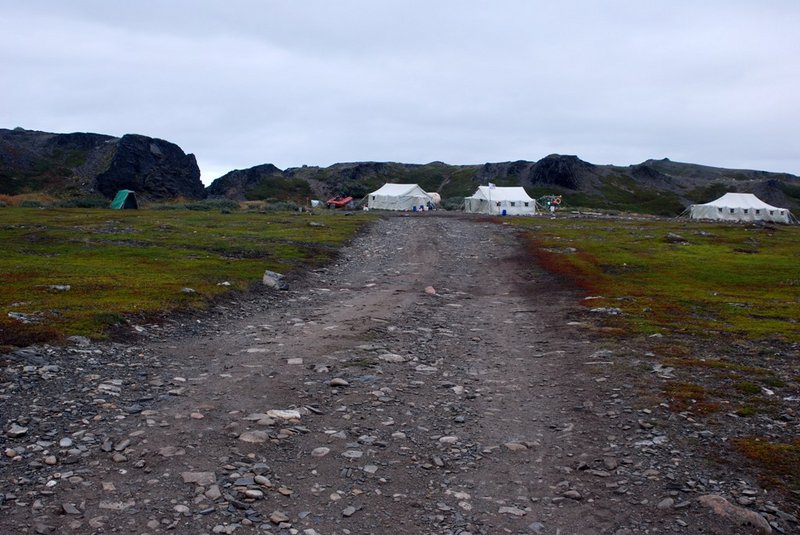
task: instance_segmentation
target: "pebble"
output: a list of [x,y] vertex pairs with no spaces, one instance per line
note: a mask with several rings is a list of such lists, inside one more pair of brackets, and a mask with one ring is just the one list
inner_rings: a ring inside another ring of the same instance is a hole
[[499,514],[508,514],[519,517],[524,516],[528,513],[527,512],[519,508],[511,506],[501,506],[498,511]]
[[210,485],[216,482],[216,476],[214,472],[193,472],[190,471],[186,472],[182,472],[181,476],[184,483],[193,483],[201,486],[205,486]]
[[275,524],[278,524],[289,521],[289,517],[284,513],[280,511],[273,511],[270,516],[270,521]]
[[267,416],[271,418],[287,420],[301,419],[301,415],[299,410],[290,409],[284,410],[274,409],[267,411]]
[[9,429],[6,434],[10,438],[19,438],[25,436],[28,432],[28,428],[21,426],[16,423],[12,423],[11,427]]
[[356,512],[356,508],[352,506],[348,506],[342,511],[342,515],[345,517],[350,517]]
[[329,381],[329,385],[331,386],[338,387],[344,387],[349,386],[349,382],[341,378],[334,378]]
[[311,451],[311,456],[316,457],[323,457],[329,453],[330,452],[330,448],[326,447],[318,447]]
[[673,507],[675,503],[674,499],[669,497],[662,500],[657,504],[657,508],[660,509],[669,509]]
[[241,441],[249,443],[265,443],[269,438],[268,432],[257,430],[255,431],[247,431],[240,434],[238,438]]

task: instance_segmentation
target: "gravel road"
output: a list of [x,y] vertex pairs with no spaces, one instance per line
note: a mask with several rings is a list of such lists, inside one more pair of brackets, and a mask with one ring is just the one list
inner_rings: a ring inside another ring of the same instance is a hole
[[713,441],[713,433],[673,413],[655,396],[646,396],[657,378],[642,379],[635,350],[593,338],[592,319],[579,294],[537,268],[526,257],[514,228],[482,220],[426,214],[379,220],[347,247],[335,263],[291,280],[289,291],[264,290],[173,326],[142,325],[131,344],[96,344],[78,339],[68,348],[35,347],[3,356],[1,533],[300,533],[304,535],[418,533],[453,534],[526,534],[755,533],[771,530],[792,533],[797,521],[747,477],[694,455],[691,444]]

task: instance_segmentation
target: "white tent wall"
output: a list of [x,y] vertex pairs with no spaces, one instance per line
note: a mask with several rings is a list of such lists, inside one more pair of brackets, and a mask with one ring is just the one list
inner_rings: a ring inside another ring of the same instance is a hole
[[499,215],[536,215],[536,201],[530,198],[522,187],[499,187],[491,188],[487,186],[480,186],[476,192],[470,197],[465,197],[465,212]]
[[689,209],[689,218],[698,219],[751,222],[756,221],[766,221],[784,223],[788,224],[791,220],[791,215],[788,209],[775,207],[765,203],[752,194],[727,193],[721,197],[708,203],[691,205]]
[[370,209],[404,211],[420,211],[428,209],[429,203],[434,205],[433,198],[429,195],[416,184],[394,184],[388,183],[368,195],[367,204]]

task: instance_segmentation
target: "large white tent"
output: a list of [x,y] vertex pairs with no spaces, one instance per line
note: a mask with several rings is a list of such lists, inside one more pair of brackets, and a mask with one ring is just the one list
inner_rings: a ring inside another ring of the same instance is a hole
[[429,206],[434,204],[434,199],[416,184],[399,184],[387,183],[379,189],[369,194],[367,206],[371,209],[409,211],[420,211],[428,209]]
[[703,204],[694,204],[689,207],[689,217],[693,219],[702,219],[732,221],[767,221],[785,223],[789,223],[792,217],[788,209],[775,207],[765,203],[752,194],[746,193],[727,193],[713,201]]
[[469,213],[477,213],[501,215],[534,215],[536,211],[536,202],[527,193],[523,187],[505,187],[479,186],[478,190],[471,196],[465,198],[465,211]]

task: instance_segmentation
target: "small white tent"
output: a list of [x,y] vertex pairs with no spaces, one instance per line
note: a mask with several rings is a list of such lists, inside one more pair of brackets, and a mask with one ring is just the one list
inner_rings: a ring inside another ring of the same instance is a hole
[[522,187],[505,187],[479,186],[478,190],[470,197],[465,197],[465,211],[469,213],[477,213],[501,215],[534,215],[536,211],[536,201],[530,197]]
[[746,193],[726,193],[721,197],[708,203],[691,205],[688,211],[691,219],[702,219],[732,221],[767,221],[785,223],[790,223],[791,214],[788,209],[775,207],[765,203],[752,194]]
[[432,197],[416,184],[399,184],[387,183],[379,189],[369,194],[367,206],[371,209],[407,211],[418,211],[427,210],[430,202],[431,206],[434,203]]

